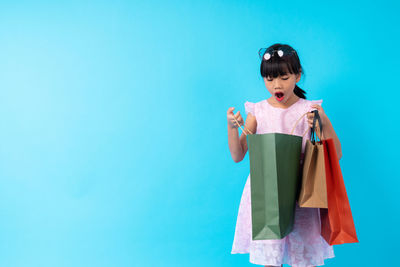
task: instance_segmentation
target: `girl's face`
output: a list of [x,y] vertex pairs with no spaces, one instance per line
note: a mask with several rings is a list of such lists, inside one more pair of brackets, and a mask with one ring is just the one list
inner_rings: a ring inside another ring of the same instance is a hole
[[270,92],[275,103],[282,106],[291,105],[297,97],[294,93],[294,89],[296,84],[301,78],[301,73],[297,74],[298,75],[287,72],[287,74],[275,78],[271,77],[264,77],[264,81],[267,88],[269,92]]

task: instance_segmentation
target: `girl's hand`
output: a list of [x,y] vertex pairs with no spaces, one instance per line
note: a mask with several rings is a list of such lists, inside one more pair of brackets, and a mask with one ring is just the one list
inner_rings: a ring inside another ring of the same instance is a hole
[[240,125],[244,125],[244,122],[239,110],[236,114],[233,113],[234,107],[230,107],[227,112],[227,119],[229,127],[233,128],[237,128],[239,127],[235,121],[234,118],[238,121]]
[[[327,119],[326,115],[323,109],[320,105],[315,104],[310,107],[317,109],[320,116],[322,125],[323,125],[327,124],[325,123]],[[312,128],[313,125],[314,113],[310,112],[309,111],[307,115],[309,127]],[[319,131],[319,123],[317,119],[316,124],[316,132],[319,138],[320,129]]]

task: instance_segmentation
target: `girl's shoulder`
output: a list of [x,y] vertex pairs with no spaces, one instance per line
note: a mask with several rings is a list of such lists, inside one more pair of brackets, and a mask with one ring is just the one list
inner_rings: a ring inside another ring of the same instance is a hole
[[313,100],[303,99],[301,97],[301,100],[303,100],[304,103],[311,104],[320,104],[324,101],[322,99],[318,100]]
[[254,102],[247,101],[244,103],[246,115],[249,113],[250,113],[254,116],[256,116],[257,110],[261,110],[259,109],[263,107],[264,101],[266,102],[266,100],[260,100],[262,101]]
[[307,112],[311,112],[309,111],[316,109],[311,107],[316,104],[322,106],[322,105],[323,100],[322,99],[318,100],[309,100],[300,98],[300,99],[303,103],[303,107],[305,108]]
[[323,99],[317,100],[309,100],[301,98],[298,101],[288,108],[287,109],[283,109],[274,107],[271,106],[266,99],[256,102],[245,101],[244,105],[245,107],[245,111],[246,115],[250,112],[253,116],[258,117],[257,114],[262,117],[262,114],[268,114],[270,113],[266,111],[272,110],[271,109],[280,111],[285,112],[283,111],[294,112],[309,112],[315,109],[311,107],[316,104],[322,106]]

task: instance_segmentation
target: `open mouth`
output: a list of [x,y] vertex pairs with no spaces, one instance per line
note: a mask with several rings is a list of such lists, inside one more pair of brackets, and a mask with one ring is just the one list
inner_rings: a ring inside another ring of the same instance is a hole
[[284,94],[280,92],[277,92],[276,94],[275,92],[275,96],[278,101],[282,101],[284,98]]

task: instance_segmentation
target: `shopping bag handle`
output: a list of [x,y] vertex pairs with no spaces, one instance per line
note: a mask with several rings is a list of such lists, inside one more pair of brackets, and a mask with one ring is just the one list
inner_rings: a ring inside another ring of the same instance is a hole
[[[293,135],[293,133],[297,125],[302,118],[306,115],[307,115],[308,112],[307,112],[303,114],[296,122],[290,134]],[[307,130],[303,135],[302,137],[304,137],[306,133],[307,133],[309,129],[307,129]]]
[[[319,115],[318,110],[314,110],[310,112],[313,112],[314,114],[313,126],[311,129],[311,135],[312,137],[315,131],[316,133],[315,128],[316,120],[318,120],[320,127],[319,126],[321,139],[322,137],[323,132],[322,129],[322,125],[321,120]],[[242,131],[246,136],[249,134],[253,134],[248,128],[244,126],[242,127],[236,119],[237,118],[233,117],[235,121],[235,122]],[[291,132],[291,135],[293,135],[293,133],[297,125],[302,118],[308,114],[308,112],[306,112],[297,120]],[[307,134],[310,129],[309,127],[307,130],[302,136],[303,137]]]
[[313,142],[313,144],[316,140],[316,122],[318,119],[320,134],[321,138],[319,138],[320,140],[321,141],[323,133],[323,127],[320,116],[318,112],[318,110],[314,110],[310,112],[312,112],[314,113],[313,126],[311,129],[311,142]]
[[253,134],[248,128],[244,126],[242,127],[236,119],[237,118],[233,117],[236,123],[245,135],[247,136],[247,134]]
[[[234,116],[234,119],[236,123],[245,135],[247,136],[247,134],[253,134],[248,128],[244,126],[244,128],[242,127],[236,119]],[[292,136],[293,134],[293,132],[296,127],[298,123],[301,119],[302,118],[306,115],[308,114],[306,113],[302,115],[295,124],[295,125],[292,130],[291,133]],[[307,130],[303,135],[302,137],[306,136],[305,135],[309,130],[308,128]]]
[[[310,112],[313,112],[315,114],[314,117],[313,124],[313,128],[308,128],[307,131],[301,136],[303,137],[307,134],[310,129],[312,130],[311,134],[312,136],[314,131],[315,133],[315,124],[317,119],[318,121],[320,126],[320,130],[321,136],[321,138],[323,133],[322,130],[322,125],[321,120],[319,115],[318,110],[314,110]],[[293,128],[291,132],[291,135],[293,135],[293,133],[297,125],[302,118],[308,114],[308,112],[306,112],[298,119]]]

